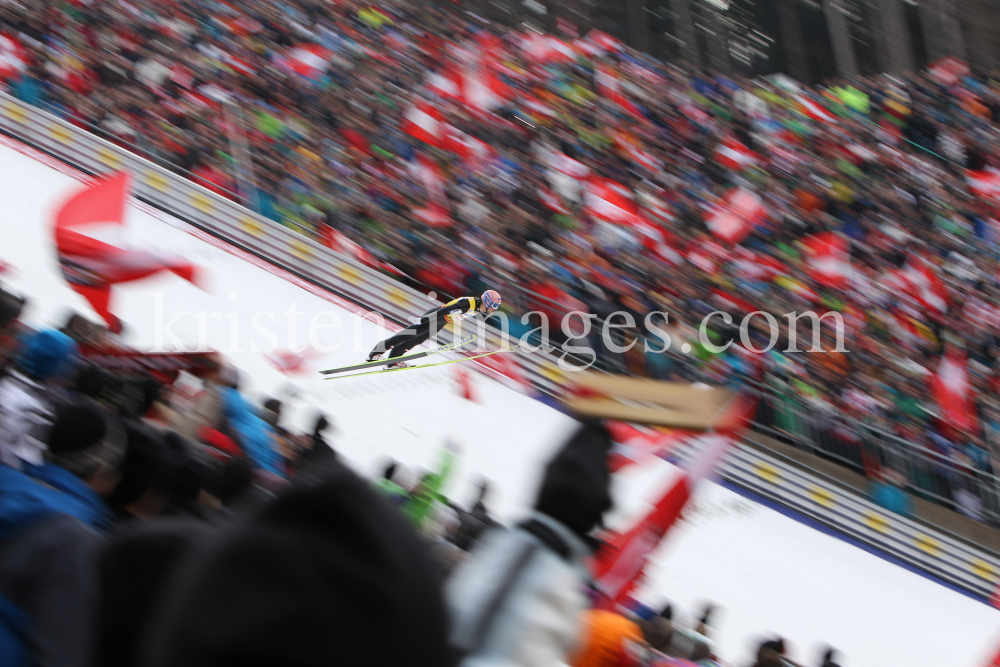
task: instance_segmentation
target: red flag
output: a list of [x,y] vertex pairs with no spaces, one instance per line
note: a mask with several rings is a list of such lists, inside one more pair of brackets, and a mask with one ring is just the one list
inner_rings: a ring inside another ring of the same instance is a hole
[[842,289],[847,285],[850,272],[850,262],[849,239],[835,232],[824,232],[804,238],[802,241],[809,265],[811,277],[824,286]]
[[574,63],[577,54],[572,46],[557,38],[533,32],[528,32],[521,38],[520,47],[527,60],[542,64]]
[[88,225],[103,223],[124,225],[124,212],[131,179],[127,173],[121,173],[87,188],[72,197],[56,214],[54,235],[59,260],[64,277],[73,289],[87,299],[96,312],[107,322],[113,333],[121,332],[120,320],[110,312],[111,285],[134,281],[162,271],[169,271],[194,283],[195,267],[182,259],[154,252],[120,248],[85,235],[80,229]]
[[477,403],[482,403],[475,389],[472,378],[466,369],[458,365],[455,369],[456,380],[458,392],[460,396],[465,399]]
[[435,147],[442,147],[444,140],[444,121],[443,116],[439,110],[431,104],[418,99],[405,110],[402,118],[401,129],[408,134]]
[[587,36],[586,41],[590,43],[599,52],[616,52],[624,50],[622,42],[601,31],[595,29],[590,31]]
[[802,112],[811,119],[818,122],[827,123],[833,123],[837,121],[837,117],[828,111],[818,103],[804,96],[799,95],[795,98]]
[[953,56],[946,56],[937,60],[928,67],[928,71],[933,78],[940,83],[947,86],[957,85],[962,77],[968,76],[970,70],[968,64],[964,61]]
[[308,363],[319,359],[324,355],[318,351],[311,348],[307,348],[300,352],[295,352],[291,350],[278,350],[268,353],[264,353],[265,358],[276,368],[284,374],[289,376],[299,374],[309,370],[307,366]]
[[694,436],[694,432],[677,429],[656,429],[615,421],[606,421],[605,424],[609,431],[615,444],[609,456],[608,463],[609,471],[613,473],[633,464],[640,464],[655,456],[664,457],[680,443]]
[[584,202],[584,206],[595,219],[619,224],[634,225],[638,220],[638,207],[631,192],[624,186],[609,179],[595,177],[590,180]]
[[996,201],[1000,201],[1000,170],[990,167],[984,170],[966,170],[966,180],[969,186],[970,191],[981,198]]
[[309,79],[319,79],[325,74],[332,60],[333,55],[331,51],[317,44],[300,44],[285,50],[280,59],[280,64],[286,69],[294,73]]
[[457,101],[461,99],[461,89],[460,78],[457,72],[453,69],[449,67],[438,71],[430,75],[426,82],[426,86],[429,91],[435,94],[445,98]]
[[676,522],[698,484],[712,473],[729,449],[733,432],[743,428],[756,406],[756,401],[738,399],[724,428],[718,433],[707,434],[701,437],[699,450],[682,470],[680,475],[666,490],[664,494],[647,515],[630,530],[607,542],[594,556],[593,573],[596,587],[606,598],[606,602],[615,605],[622,603],[638,583],[649,556]]
[[763,221],[766,211],[762,199],[754,193],[741,187],[737,187],[730,190],[722,203],[715,207],[706,221],[707,226],[714,235],[726,242],[736,244],[743,240],[753,229],[758,224]]
[[907,283],[914,297],[927,309],[942,314],[947,313],[949,301],[947,291],[943,282],[931,264],[921,257],[916,257],[909,260],[902,271],[901,276]]
[[0,78],[7,79],[27,70],[28,64],[28,57],[27,53],[21,44],[18,38],[5,33],[0,34]]
[[758,158],[756,154],[736,139],[731,137],[725,139],[721,142],[716,150],[716,158],[719,163],[728,168],[735,171],[742,171],[759,163]]
[[941,420],[950,427],[960,431],[973,433],[978,432],[977,420],[975,414],[975,408],[972,397],[972,389],[969,379],[965,353],[952,345],[948,345],[944,354],[940,361],[937,372],[932,380],[934,397],[939,409]]

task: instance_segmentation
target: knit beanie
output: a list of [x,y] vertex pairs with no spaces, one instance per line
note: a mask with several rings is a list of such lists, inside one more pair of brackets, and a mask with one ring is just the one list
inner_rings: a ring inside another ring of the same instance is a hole
[[0,328],[5,326],[20,316],[25,301],[22,297],[18,297],[0,288]]
[[59,371],[63,364],[76,354],[77,346],[69,337],[58,331],[49,329],[32,333],[24,340],[17,363],[20,368],[27,374],[39,379],[45,379]]
[[585,536],[595,527],[602,516],[612,505],[609,487],[611,479],[607,464],[608,454],[613,444],[607,429],[598,422],[589,422],[582,425],[549,463],[545,471],[535,508],[539,512],[558,520],[580,536]]
[[124,459],[126,448],[126,435],[117,418],[91,399],[86,398],[76,403],[67,405],[58,409],[48,437],[46,457],[48,461],[65,469],[80,477],[88,477],[100,467],[116,470]]
[[121,467],[121,479],[113,492],[106,500],[110,506],[123,507],[137,500],[153,486],[155,475],[166,453],[166,446],[157,432],[139,420],[129,419],[123,421],[127,442],[127,448]]
[[325,483],[287,493],[246,523],[238,525],[192,559],[168,585],[171,594],[150,626],[153,631],[144,649],[144,667],[273,667],[324,667],[333,664],[397,667],[401,664],[432,667],[450,665],[446,643],[446,620],[441,584],[422,540],[404,518],[360,478],[341,464],[334,464]]

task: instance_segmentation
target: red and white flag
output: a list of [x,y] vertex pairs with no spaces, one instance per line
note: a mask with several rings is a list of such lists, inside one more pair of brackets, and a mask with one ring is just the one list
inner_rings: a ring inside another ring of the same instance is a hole
[[540,202],[547,208],[558,214],[565,215],[571,215],[570,210],[566,207],[561,198],[545,186],[539,186],[537,190]]
[[984,170],[966,170],[966,182],[968,183],[970,191],[981,198],[1000,202],[1000,170],[990,167]]
[[605,606],[622,604],[639,583],[648,558],[679,518],[699,483],[711,475],[729,451],[733,441],[732,435],[744,428],[756,406],[756,401],[740,398],[727,416],[728,425],[717,433],[707,434],[698,438],[698,451],[694,454],[649,513],[630,530],[607,541],[594,556],[592,570],[597,590],[605,595]]
[[657,225],[645,219],[642,215],[637,215],[633,224],[633,228],[642,238],[643,247],[662,260],[679,267],[685,258],[668,244],[662,229]]
[[18,38],[5,33],[0,33],[0,78],[6,79],[19,74],[27,70],[28,64],[28,55]]
[[590,175],[590,168],[581,162],[567,156],[563,153],[559,152],[552,152],[549,156],[549,166],[553,169],[565,175],[580,180],[587,179]]
[[627,143],[622,146],[632,160],[649,171],[658,172],[663,169],[663,163],[651,154],[629,143]]
[[618,52],[623,50],[623,43],[620,41],[601,31],[595,29],[590,31],[585,40],[590,43],[599,53]]
[[460,76],[453,68],[447,67],[429,75],[425,83],[426,88],[431,92],[442,97],[453,100],[460,100],[462,96],[461,93],[461,81]]
[[307,348],[300,352],[296,352],[292,350],[278,350],[264,354],[265,358],[278,370],[285,375],[292,376],[309,371],[308,364],[321,358],[323,355],[316,350],[311,348]]
[[754,228],[764,220],[766,211],[763,201],[760,196],[742,187],[731,188],[724,200],[711,211],[706,221],[706,225],[715,236],[730,244],[736,244],[743,240]]
[[947,290],[942,280],[934,268],[926,259],[919,257],[909,259],[900,276],[905,279],[913,296],[927,309],[942,314],[947,313],[949,302]]
[[850,242],[848,238],[837,233],[832,232],[823,232],[804,238],[802,242],[809,266],[811,276],[820,284],[833,288],[842,289],[847,285],[850,273]]
[[968,63],[953,56],[946,56],[937,60],[928,67],[928,71],[933,78],[940,83],[946,86],[952,86],[957,84],[962,77],[968,76],[970,71]]
[[823,123],[835,123],[838,119],[835,115],[828,111],[818,103],[804,96],[799,95],[795,98],[802,112],[812,120]]
[[644,463],[654,457],[665,457],[682,442],[696,436],[694,432],[678,429],[664,429],[633,425],[628,423],[610,420],[605,422],[615,446],[609,454],[608,463],[609,471],[613,473],[631,465]]
[[621,84],[616,73],[604,64],[597,63],[595,73],[595,81],[598,94],[607,99],[632,116],[641,119],[645,119],[645,117],[637,106],[627,98],[622,90]]
[[327,49],[317,44],[300,44],[286,50],[281,56],[280,63],[284,68],[303,77],[315,80],[324,76],[333,58],[333,53]]
[[952,345],[948,345],[941,359],[936,373],[932,381],[933,394],[943,422],[956,430],[973,433],[978,432],[976,413],[972,395],[972,389],[968,373],[965,352]]
[[631,192],[624,186],[612,180],[595,177],[590,180],[584,200],[584,206],[595,219],[613,223],[633,226],[639,222],[638,207]]
[[86,188],[69,199],[56,214],[54,234],[57,253],[64,278],[74,290],[86,299],[114,333],[121,332],[121,322],[110,310],[111,287],[116,284],[138,280],[163,271],[169,271],[194,284],[196,271],[195,266],[181,258],[157,252],[118,247],[87,235],[86,228],[101,224],[123,226],[125,209],[131,178],[128,173],[120,173]]
[[413,215],[425,223],[432,226],[446,226],[451,225],[453,221],[451,216],[444,179],[437,164],[422,153],[418,153],[413,168],[415,178],[423,187],[428,195],[424,207],[412,210]]
[[743,171],[758,164],[759,160],[756,154],[736,139],[729,137],[722,141],[717,148],[716,153],[716,160],[726,168],[736,171]]
[[573,46],[557,38],[533,32],[529,32],[522,37],[520,45],[522,51],[525,55],[527,60],[543,65],[548,64],[571,63],[575,61],[577,53]]
[[442,147],[445,139],[445,126],[443,114],[433,105],[425,101],[417,99],[403,113],[401,125],[402,131],[434,147]]

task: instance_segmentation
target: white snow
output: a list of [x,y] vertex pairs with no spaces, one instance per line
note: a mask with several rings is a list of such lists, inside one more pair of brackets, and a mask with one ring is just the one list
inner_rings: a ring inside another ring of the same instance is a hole
[[[116,288],[112,308],[125,322],[127,342],[141,349],[171,342],[156,331],[169,321],[179,342],[194,347],[200,341],[225,353],[244,373],[243,390],[253,399],[275,396],[286,401],[291,426],[306,429],[320,409],[337,425],[333,446],[364,473],[373,474],[392,456],[415,473],[432,465],[449,435],[462,446],[458,478],[449,491],[460,502],[468,500],[481,476],[494,481],[491,505],[500,518],[514,518],[528,506],[542,464],[572,426],[570,418],[477,373],[472,378],[483,404],[473,404],[455,394],[454,366],[328,381],[311,372],[290,379],[273,368],[260,350],[307,344],[315,322],[314,341],[334,348],[310,364],[313,370],[361,361],[382,335],[377,326],[326,298],[196,235],[183,222],[132,207],[126,236],[132,245],[173,252],[199,264],[205,272],[202,290],[169,274]],[[705,601],[717,604],[714,636],[725,664],[751,665],[758,641],[781,634],[791,646],[790,658],[813,666],[827,642],[842,651],[844,667],[983,667],[1000,640],[1000,612],[711,483],[702,485],[695,508],[659,550],[641,598],[654,606],[670,600],[683,618],[692,622]],[[54,255],[51,232],[53,211],[80,185],[75,179],[11,148],[0,146],[0,260],[13,266],[13,273],[0,276],[5,286],[31,298],[24,320],[33,325],[60,325],[72,309],[90,313],[88,306],[62,281]],[[620,475],[614,486],[618,508],[609,524],[634,516],[674,472],[669,463],[660,462]],[[258,312],[258,323],[274,333],[273,341],[252,326]]]

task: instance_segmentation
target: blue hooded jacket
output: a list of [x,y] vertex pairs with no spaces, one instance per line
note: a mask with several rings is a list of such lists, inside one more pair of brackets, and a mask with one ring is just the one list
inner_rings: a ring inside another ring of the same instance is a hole
[[255,413],[252,407],[238,391],[229,387],[222,387],[221,392],[224,402],[225,415],[240,437],[241,444],[248,458],[259,467],[284,478],[280,454],[273,448],[273,431],[269,425]]
[[22,471],[0,464],[0,541],[10,539],[48,518],[60,515],[69,515],[96,529],[106,524],[110,517],[110,512],[104,501],[79,478],[65,469],[53,464],[45,464],[41,466],[28,466]]

